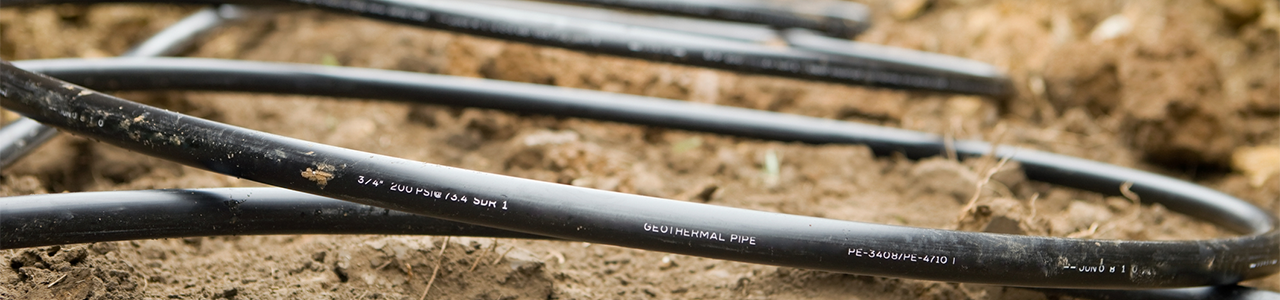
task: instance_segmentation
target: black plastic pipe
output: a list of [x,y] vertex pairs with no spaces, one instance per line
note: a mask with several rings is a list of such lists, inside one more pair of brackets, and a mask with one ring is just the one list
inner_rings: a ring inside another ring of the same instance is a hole
[[[361,234],[440,235],[540,239],[545,237],[536,236],[448,221],[275,188],[220,188],[202,189],[90,192],[18,196],[0,198],[0,243],[0,249],[10,249],[67,244],[142,239],[212,236],[283,234]],[[1221,286],[1157,290],[1088,290],[1036,289],[1049,294],[1100,299],[1151,300],[1247,300],[1280,299],[1280,294],[1239,286]]]
[[[762,111],[621,94],[520,83],[405,72],[292,64],[203,59],[157,58],[151,59],[42,60],[17,62],[22,67],[97,89],[108,90],[203,90],[276,93],[375,99],[497,109],[516,112],[584,118],[730,135],[759,139],[820,144],[866,144],[878,155],[901,153],[913,159],[935,156],[946,152],[942,137],[924,132]],[[1168,177],[1097,162],[1035,150],[1003,146],[997,148],[997,154],[1021,162],[1028,178],[1110,195],[1119,195],[1120,186],[1132,182],[1132,190],[1146,201],[1161,203],[1173,209],[1243,233],[1260,233],[1272,229],[1272,219],[1268,214],[1247,203],[1216,191]],[[985,156],[992,149],[990,144],[977,141],[956,141],[956,153],[967,156]]]
[[870,26],[870,15],[867,7],[859,3],[840,1],[795,1],[783,3],[750,0],[573,0],[559,0],[557,1],[633,9],[658,13],[672,14],[739,22],[762,24],[782,29],[789,28],[802,28],[821,32],[834,37],[849,38],[863,31]]
[[[1259,209],[1224,194],[1176,180],[1151,182],[1186,185],[1190,187],[1147,186],[1174,191],[1194,191],[1189,199],[1163,198],[1167,203],[1182,202],[1185,214],[1219,217],[1210,221],[1252,234],[1240,237],[1197,241],[1136,241],[1071,239],[950,231],[840,221],[698,204],[561,185],[404,160],[288,138],[222,124],[141,105],[19,69],[5,62],[0,71],[0,104],[36,120],[76,134],[187,165],[304,192],[465,223],[551,237],[748,262],[850,273],[934,280],[1039,287],[1104,288],[1155,288],[1227,284],[1277,273],[1280,248],[1274,218]],[[762,126],[794,125],[790,130],[819,129],[803,136],[825,136],[854,129],[876,129],[874,135],[888,134],[872,145],[908,141],[907,149],[942,143],[938,138],[921,133],[762,112],[717,108],[691,110],[712,118],[702,123],[752,116]],[[326,75],[291,74],[294,78],[329,79],[292,87],[276,80],[276,89],[318,91],[326,95],[343,96],[339,90],[360,83],[354,80],[334,81],[364,75],[379,82],[362,89],[369,98],[404,97],[424,78],[407,73],[336,68],[315,70]],[[1043,160],[1080,164],[1088,161],[1036,151],[1004,147],[998,152],[1016,151],[1029,173]],[[218,85],[231,78],[202,75],[197,78],[152,75],[151,83],[160,87],[186,80]],[[630,101],[612,101],[596,103],[630,108],[661,107],[663,112],[680,102],[634,98]],[[526,85],[521,90],[498,89],[476,100],[482,103],[500,97],[491,93],[545,93],[555,88]],[[277,70],[256,70],[242,74],[258,82]],[[1128,169],[1097,163],[1080,165],[1104,172]],[[1103,182],[1118,176],[1152,174],[1133,171],[1084,180]],[[971,154],[980,142],[959,142],[959,149]],[[649,113],[632,111],[633,119],[659,117]],[[1145,199],[1167,196],[1135,189]],[[1140,181],[1153,178],[1139,176],[1118,179]],[[247,89],[267,88],[264,81]]]
[[4,169],[12,165],[38,147],[54,137],[58,133],[55,128],[43,125],[36,121],[25,118],[21,118],[0,128],[0,169]]
[[[166,28],[125,53],[122,57],[149,57],[175,55],[187,49],[194,40],[225,23],[243,20],[254,15],[262,14],[263,8],[247,8],[235,5],[220,5],[202,9]],[[22,118],[0,129],[0,170],[7,169],[24,156],[53,138],[57,133],[56,129],[25,118]]]
[[[244,4],[272,4],[291,3],[398,23],[581,51],[735,71],[887,88],[973,94],[1000,97],[1010,96],[1014,92],[1007,77],[999,72],[966,73],[951,71],[958,67],[906,64],[896,61],[882,61],[875,57],[860,57],[831,51],[811,50],[801,47],[786,48],[713,37],[692,33],[619,24],[462,1],[350,0],[171,0],[163,2],[194,4],[216,2]],[[159,2],[147,0],[13,0],[0,3],[4,6],[67,3],[141,2]]]
[[124,53],[121,57],[148,57],[171,56],[176,55],[190,48],[196,39],[227,23],[243,20],[256,15],[262,15],[268,13],[262,8],[249,8],[236,5],[220,5],[200,10],[157,33],[140,44]]
[[1280,300],[1280,293],[1235,285],[1189,288],[1152,290],[1106,290],[1056,289],[1034,289],[1049,295],[1054,295],[1106,300]]
[[218,189],[162,190],[69,193],[0,197],[0,250],[65,244],[144,239],[231,235],[305,234],[384,234],[453,235],[516,238],[544,238],[538,236],[437,219],[276,188],[224,188]]
[[646,14],[639,14],[609,9],[568,5],[544,2],[516,0],[471,0],[471,2],[520,10],[563,16],[570,16],[575,19],[581,19],[615,23],[630,26],[636,26],[695,34],[710,37],[753,43],[776,43],[781,41],[777,30],[764,25],[698,19],[675,16]]
[[[143,239],[241,235],[294,234],[369,234],[442,235],[538,239],[542,237],[442,220],[275,188],[219,188],[202,189],[92,192],[33,195],[0,198],[0,240],[0,249],[10,249],[67,244]],[[1277,293],[1233,285],[1227,286],[1154,290],[1110,290],[1036,289],[1047,294],[1099,299],[1154,300],[1245,300],[1280,299]]]

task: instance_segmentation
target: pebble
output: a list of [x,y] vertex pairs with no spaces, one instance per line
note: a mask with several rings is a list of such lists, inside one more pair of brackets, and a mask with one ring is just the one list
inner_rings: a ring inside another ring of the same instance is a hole
[[670,256],[664,256],[658,266],[660,270],[666,270],[674,267],[678,265],[672,260]]
[[507,263],[510,271],[527,274],[531,274],[541,272],[546,264],[542,260],[532,253],[523,249],[515,249],[515,251],[511,251],[501,258],[499,259]]
[[1094,43],[1100,43],[1127,34],[1133,30],[1132,22],[1127,17],[1118,14],[1110,17],[1098,24],[1090,34],[1090,40]]

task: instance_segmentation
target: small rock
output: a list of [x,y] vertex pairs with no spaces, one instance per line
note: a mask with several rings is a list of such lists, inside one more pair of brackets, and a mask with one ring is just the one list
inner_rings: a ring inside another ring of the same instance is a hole
[[1110,17],[1098,24],[1090,34],[1090,40],[1094,43],[1100,43],[1126,34],[1132,31],[1133,28],[1132,23],[1127,17],[1118,14]]
[[500,259],[507,263],[511,271],[524,274],[534,274],[542,271],[545,264],[537,255],[526,250],[517,248],[509,252]]
[[101,242],[97,243],[89,244],[89,248],[98,254],[104,254],[118,250],[118,245],[114,242]]
[[387,240],[385,239],[379,239],[375,240],[365,241],[364,244],[375,250],[381,250],[386,246]]
[[658,266],[660,270],[667,270],[672,268],[678,266],[670,256],[664,256]]

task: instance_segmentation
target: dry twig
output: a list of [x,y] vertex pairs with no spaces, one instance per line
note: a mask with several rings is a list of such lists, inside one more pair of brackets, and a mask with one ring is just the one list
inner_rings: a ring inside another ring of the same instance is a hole
[[480,254],[478,254],[473,263],[468,270],[468,272],[474,271],[474,270],[479,264],[484,255],[494,250],[497,246],[498,239],[494,238],[493,242],[491,243],[490,247],[485,248]]
[[443,256],[448,244],[450,236],[446,236],[446,237],[442,244],[440,252],[437,258],[437,262],[432,274],[422,295],[419,299],[425,299],[429,292],[437,276],[444,259]]
[[1012,155],[1002,158],[994,168],[989,169],[983,177],[978,181],[976,190],[963,209],[960,218],[956,221],[958,223],[964,220],[968,215],[972,213],[975,208],[977,200],[978,200],[985,186],[990,180],[1012,157]]
[[1093,222],[1088,229],[1084,229],[1068,235],[1067,238],[1081,238],[1090,237],[1098,233],[1099,225],[1097,222]]
[[47,285],[47,287],[51,288],[52,287],[63,281],[68,275],[66,274],[64,274],[52,282]]
[[513,247],[511,248],[510,248],[505,251],[495,259],[492,263],[492,264],[496,264],[500,262],[508,253],[514,249],[514,247]]

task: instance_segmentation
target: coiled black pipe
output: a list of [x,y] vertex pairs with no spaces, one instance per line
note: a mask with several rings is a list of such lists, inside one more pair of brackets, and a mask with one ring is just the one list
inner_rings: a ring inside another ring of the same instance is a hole
[[[866,144],[878,155],[901,153],[912,159],[936,156],[946,152],[941,137],[923,132],[762,111],[621,94],[519,83],[404,72],[291,64],[204,59],[157,58],[152,59],[73,59],[18,62],[22,67],[97,89],[108,90],[208,90],[277,93],[376,99],[498,109],[516,112],[585,118],[731,135],[758,139],[823,144]],[[1259,233],[1271,230],[1273,220],[1267,213],[1226,194],[1168,177],[1092,161],[1028,149],[997,147],[996,154],[1021,162],[1028,178],[1110,195],[1119,195],[1120,185],[1132,183],[1131,190],[1147,201],[1161,203],[1177,211],[1208,220],[1240,233]],[[956,153],[968,156],[986,155],[993,148],[987,143],[975,141],[956,141]]]
[[1116,300],[1276,300],[1280,299],[1280,293],[1235,285],[1224,286],[1153,290],[1086,290],[1074,289],[1070,290],[1054,289],[1036,289],[1049,295],[1058,295],[1093,299]]
[[[66,244],[142,239],[234,235],[297,234],[387,234],[472,236],[537,239],[542,237],[448,221],[275,188],[219,188],[201,189],[92,192],[18,196],[0,198],[0,234],[0,249],[8,249]],[[1109,290],[1037,289],[1048,294],[1100,299],[1153,300],[1247,300],[1280,299],[1280,294],[1233,285],[1228,286],[1151,290]]]
[[680,1],[630,0],[558,0],[564,2],[568,2],[634,9],[659,13],[674,14],[730,21],[763,24],[778,28],[803,28],[821,32],[834,37],[851,37],[865,30],[870,24],[868,7],[858,3],[839,1],[796,1],[784,4],[759,1],[688,0]]
[[79,243],[142,239],[228,235],[304,234],[387,234],[452,235],[521,238],[543,238],[538,236],[425,217],[408,213],[275,188],[224,188],[218,189],[157,190],[73,193],[18,196],[0,198],[0,242],[0,249],[8,249]]
[[[248,8],[235,5],[221,5],[202,9],[157,33],[122,55],[124,57],[148,57],[173,55],[185,50],[196,39],[223,24],[242,20],[254,15],[263,14],[262,8]],[[6,169],[21,158],[51,139],[57,134],[56,128],[46,126],[32,120],[24,118],[0,128],[0,170]]]
[[[203,120],[141,105],[21,70],[5,62],[0,73],[0,103],[24,115],[77,134],[188,165],[295,190],[455,221],[545,236],[749,262],[850,273],[1018,286],[1092,288],[1149,288],[1228,284],[1279,272],[1280,245],[1274,217],[1247,203],[1208,189],[1158,175],[1031,150],[1001,147],[996,154],[1021,160],[1030,177],[1034,173],[1058,183],[1081,183],[1104,191],[1099,184],[1133,181],[1135,192],[1188,214],[1199,216],[1251,235],[1202,241],[1141,241],[1085,240],[963,232],[847,222],[689,203],[546,183],[410,161],[291,139]],[[900,151],[917,156],[942,152],[940,138],[917,132],[763,112],[616,95],[606,102],[595,98],[605,93],[476,80],[471,85],[411,73],[335,68],[289,68],[285,65],[256,68],[225,61],[208,61],[200,70],[173,65],[183,59],[166,59],[164,63],[130,71],[128,67],[95,83],[114,88],[175,88],[207,86],[223,90],[288,92],[387,99],[451,99],[482,107],[518,104],[526,111],[607,117],[625,111],[622,122],[658,122],[701,130],[813,142],[864,142],[881,151]],[[979,155],[990,146],[980,142],[958,142],[957,152]],[[149,70],[149,75],[130,78],[129,73]],[[119,65],[145,60],[109,60]]]
[[264,8],[253,8],[234,5],[220,5],[200,10],[173,24],[144,41],[120,56],[125,57],[148,57],[171,56],[178,54],[186,50],[201,36],[225,24],[244,20],[253,16],[267,14]]
[[[197,4],[212,2],[261,5],[280,4],[297,4],[398,23],[575,50],[734,71],[889,88],[960,93],[1004,97],[1014,92],[1006,75],[985,64],[970,62],[986,66],[974,72],[955,72],[971,68],[914,64],[880,60],[876,56],[866,57],[802,47],[782,48],[690,33],[576,18],[463,1],[345,0],[169,0],[163,2]],[[161,2],[148,0],[9,0],[0,4],[6,6],[64,3],[143,2]],[[967,61],[957,58],[935,62],[946,64],[953,60]]]
[[571,16],[575,19],[581,19],[614,23],[630,26],[634,26],[675,31],[712,37],[754,43],[762,43],[779,42],[778,31],[768,26],[762,25],[689,18],[676,16],[633,13],[602,8],[588,7],[534,1],[512,0],[472,0],[470,2],[561,16]]
[[26,118],[22,118],[0,128],[0,170],[12,165],[38,147],[54,137],[58,133],[55,128],[46,126],[35,121]]

